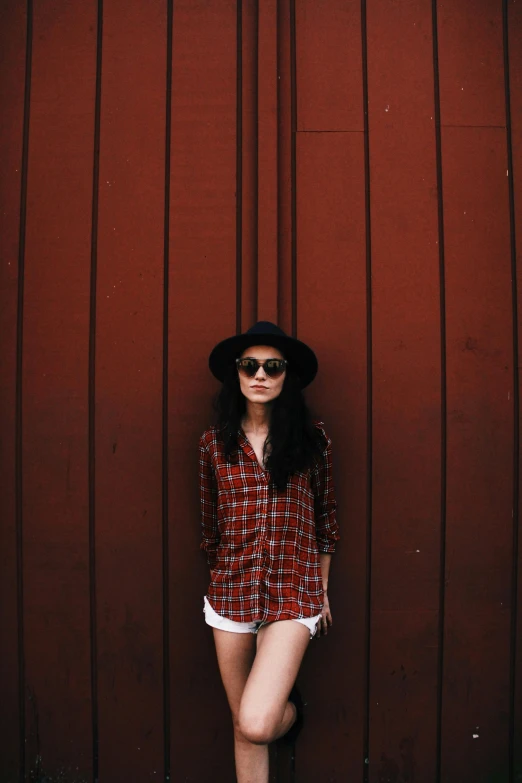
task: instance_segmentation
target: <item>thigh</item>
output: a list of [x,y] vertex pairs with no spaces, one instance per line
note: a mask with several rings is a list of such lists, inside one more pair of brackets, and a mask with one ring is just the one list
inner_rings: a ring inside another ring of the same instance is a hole
[[235,722],[238,720],[239,707],[245,686],[250,673],[256,652],[256,639],[253,633],[236,633],[213,628],[214,638],[219,669],[231,711]]
[[305,652],[310,640],[310,630],[303,624],[289,620],[272,622],[261,627],[257,635],[257,652],[243,695],[241,706],[242,716],[248,719],[249,716],[263,714],[266,723],[277,723],[283,716],[291,689],[295,681]]

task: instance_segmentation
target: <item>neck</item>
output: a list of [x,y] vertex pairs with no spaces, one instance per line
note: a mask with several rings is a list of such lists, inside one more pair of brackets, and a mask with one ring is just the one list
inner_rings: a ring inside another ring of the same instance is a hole
[[255,434],[268,432],[270,421],[270,409],[271,407],[269,403],[257,403],[246,400],[246,412],[243,419],[243,429],[254,433]]

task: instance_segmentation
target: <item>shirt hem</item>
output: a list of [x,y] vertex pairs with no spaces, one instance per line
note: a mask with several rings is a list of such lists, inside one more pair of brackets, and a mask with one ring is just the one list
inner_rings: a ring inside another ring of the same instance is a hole
[[253,612],[231,612],[225,608],[224,611],[228,611],[228,615],[224,613],[219,606],[223,599],[217,599],[208,591],[206,597],[213,610],[220,616],[235,622],[251,623],[252,622],[266,622],[303,619],[310,619],[318,616],[322,611],[324,604],[322,601],[318,606],[312,608],[309,613],[303,614],[303,610],[292,610],[286,608],[278,612],[262,612],[256,617]]

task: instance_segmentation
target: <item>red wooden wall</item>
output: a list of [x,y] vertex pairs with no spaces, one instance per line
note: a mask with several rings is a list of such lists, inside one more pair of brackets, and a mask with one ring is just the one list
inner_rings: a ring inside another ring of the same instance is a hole
[[233,781],[231,723],[201,605],[208,574],[200,552],[195,443],[209,420],[215,385],[206,367],[207,355],[216,341],[265,317],[315,346],[322,369],[308,399],[325,420],[334,442],[342,540],[332,566],[333,629],[327,638],[311,644],[300,676],[308,707],[306,726],[293,755],[272,749],[273,782],[508,783],[522,780],[522,596],[518,531],[521,472],[519,427],[520,253],[522,246],[522,4],[513,0],[83,0],[4,0],[0,5],[0,161],[1,287],[0,291],[1,547],[0,781],[124,782],[163,781]]

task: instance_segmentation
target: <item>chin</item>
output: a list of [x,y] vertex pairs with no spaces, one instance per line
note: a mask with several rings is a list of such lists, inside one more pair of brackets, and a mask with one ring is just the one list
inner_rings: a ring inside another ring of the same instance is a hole
[[260,403],[268,403],[273,402],[277,398],[277,394],[273,395],[269,395],[266,393],[255,393],[246,398],[253,402]]

